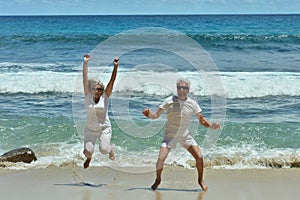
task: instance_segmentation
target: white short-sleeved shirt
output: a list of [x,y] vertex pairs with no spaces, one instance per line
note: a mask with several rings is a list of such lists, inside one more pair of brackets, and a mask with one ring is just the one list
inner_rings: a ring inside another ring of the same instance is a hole
[[197,102],[189,97],[184,101],[179,100],[176,96],[171,96],[167,98],[166,98],[164,102],[159,107],[162,109],[167,110],[167,116],[168,120],[165,129],[165,135],[168,137],[186,137],[189,133],[190,122],[192,114],[196,114],[203,111],[200,107]]
[[87,113],[86,124],[86,126],[88,129],[97,131],[100,127],[101,129],[104,127],[111,126],[110,121],[108,116],[108,112],[109,98],[104,91],[103,95],[101,95],[98,103],[95,103],[93,99],[93,96],[90,92],[89,94],[85,96],[85,105]]

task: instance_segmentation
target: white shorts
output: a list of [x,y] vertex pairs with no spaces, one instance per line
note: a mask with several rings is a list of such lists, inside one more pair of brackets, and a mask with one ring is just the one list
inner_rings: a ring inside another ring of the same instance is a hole
[[168,137],[165,135],[161,145],[161,147],[174,148],[176,147],[177,143],[178,143],[183,147],[187,149],[191,146],[195,146],[199,145],[197,143],[191,134],[187,134],[186,136]]
[[84,134],[84,149],[90,153],[92,154],[94,153],[95,143],[98,138],[99,142],[99,149],[102,154],[107,154],[111,152],[112,148],[110,144],[112,133],[111,127],[109,126],[107,126],[100,129],[98,131],[87,129],[89,128],[85,127]]

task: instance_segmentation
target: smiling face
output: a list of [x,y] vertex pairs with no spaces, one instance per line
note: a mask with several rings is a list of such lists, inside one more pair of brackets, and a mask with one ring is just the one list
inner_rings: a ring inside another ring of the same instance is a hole
[[101,81],[93,79],[89,79],[88,81],[88,85],[90,92],[93,96],[95,100],[100,98],[100,97],[103,93],[105,87],[103,83]]
[[183,100],[183,101],[187,99],[187,94],[188,96],[190,86],[189,82],[181,80],[177,81],[177,89],[178,99]]
[[103,93],[104,87],[103,89],[102,85],[98,84],[96,85],[95,85],[92,91],[93,92],[93,96],[96,98],[99,98]]

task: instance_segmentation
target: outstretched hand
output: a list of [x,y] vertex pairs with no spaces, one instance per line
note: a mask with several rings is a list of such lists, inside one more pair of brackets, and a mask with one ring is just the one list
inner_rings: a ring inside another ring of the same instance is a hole
[[150,112],[149,108],[146,108],[146,110],[145,108],[143,112],[144,116],[146,116],[148,118],[150,118]]
[[87,54],[85,54],[84,57],[84,61],[89,61],[91,57],[91,55]]
[[215,123],[214,123],[209,127],[214,130],[215,130],[220,128],[220,124],[217,122]]
[[114,65],[118,65],[119,63],[119,58],[114,58]]

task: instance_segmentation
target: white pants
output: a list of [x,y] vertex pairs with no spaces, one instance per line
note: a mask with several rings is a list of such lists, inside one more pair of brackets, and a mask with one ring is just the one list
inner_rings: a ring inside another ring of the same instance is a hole
[[96,131],[88,129],[89,128],[85,127],[84,134],[84,150],[91,154],[91,155],[94,153],[95,143],[98,138],[99,142],[99,149],[102,154],[107,154],[111,152],[112,148],[110,144],[112,133],[111,127],[107,126],[108,127],[103,127],[103,128]]

